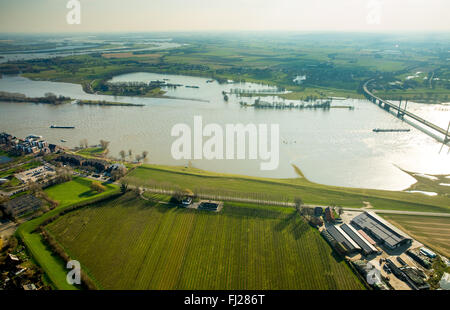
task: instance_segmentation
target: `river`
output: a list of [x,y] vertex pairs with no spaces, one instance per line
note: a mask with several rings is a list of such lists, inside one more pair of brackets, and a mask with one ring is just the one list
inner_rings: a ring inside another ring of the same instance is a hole
[[[93,95],[84,93],[80,85],[42,81],[33,81],[19,76],[4,76],[0,81],[0,91],[19,92],[31,97],[42,96],[47,92],[83,99],[104,100],[144,104],[143,107],[84,106],[69,104],[57,106],[41,104],[0,102],[0,131],[5,131],[21,137],[31,134],[42,135],[50,142],[60,144],[61,138],[67,141],[64,145],[71,147],[79,145],[80,140],[86,138],[90,144],[97,144],[101,138],[110,141],[110,155],[118,158],[120,150],[132,149],[134,154],[148,150],[150,163],[173,165],[188,165],[188,160],[174,160],[171,155],[171,145],[175,138],[170,135],[173,126],[182,122],[192,126],[194,115],[202,116],[204,124],[215,123],[220,125],[241,123],[246,124],[277,123],[280,127],[280,163],[278,169],[271,171],[260,171],[260,160],[192,160],[192,166],[206,170],[276,178],[288,178],[296,176],[291,164],[296,164],[311,181],[331,185],[395,190],[405,189],[416,181],[398,168],[428,174],[450,174],[450,162],[446,147],[439,153],[441,145],[432,138],[381,109],[367,100],[349,99],[333,101],[332,105],[354,106],[354,110],[337,108],[328,110],[317,109],[293,110],[256,109],[252,107],[243,107],[238,103],[243,100],[251,103],[255,98],[240,98],[231,94],[228,102],[224,101],[222,91],[228,92],[233,89],[277,92],[269,86],[250,83],[219,84],[204,78],[150,73],[134,73],[114,77],[111,82],[166,80],[170,83],[184,85],[175,89],[167,89],[167,96],[185,99],[142,98]],[[408,109],[422,113],[443,126],[450,116],[444,105],[428,105],[409,103]],[[409,128],[411,132],[373,133],[373,128]],[[49,129],[51,124],[77,127],[73,130]],[[263,100],[282,100],[275,96]],[[200,88],[186,88],[186,85]]]

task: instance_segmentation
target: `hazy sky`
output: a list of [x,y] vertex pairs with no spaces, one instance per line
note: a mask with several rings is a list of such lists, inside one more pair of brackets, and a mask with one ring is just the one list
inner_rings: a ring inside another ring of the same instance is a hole
[[138,31],[173,31],[258,30],[321,31],[335,30],[354,31],[450,31],[450,0],[78,0],[81,4],[81,25],[68,25],[65,18],[69,11],[66,7],[68,0],[0,0],[0,32],[69,32]]

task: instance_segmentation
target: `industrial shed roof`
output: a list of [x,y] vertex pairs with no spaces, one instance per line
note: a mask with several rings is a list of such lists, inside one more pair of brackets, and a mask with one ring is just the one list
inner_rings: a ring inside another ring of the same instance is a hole
[[352,223],[353,223],[362,228],[369,231],[379,239],[386,243],[389,247],[394,248],[401,242],[406,239],[410,239],[408,236],[401,232],[385,221],[372,212],[365,212],[353,218]]
[[360,250],[361,248],[344,232],[338,227],[334,225],[329,225],[326,229],[335,240],[339,242],[344,244],[350,252],[351,251]]
[[368,241],[364,239],[364,237],[359,234],[354,228],[349,225],[345,224],[343,224],[342,226],[341,224],[341,229],[351,238],[361,247],[366,254],[371,254],[369,253],[377,252],[376,248],[373,247]]

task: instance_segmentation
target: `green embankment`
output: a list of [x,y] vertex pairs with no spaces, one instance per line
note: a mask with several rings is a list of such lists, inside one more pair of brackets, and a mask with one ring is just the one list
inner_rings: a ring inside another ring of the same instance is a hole
[[309,227],[294,209],[235,203],[225,203],[223,210],[219,213],[173,207],[143,200],[133,193],[129,193],[116,199],[99,203],[68,213],[45,227],[64,247],[68,254],[81,262],[91,277],[105,289],[364,289],[362,285],[343,260],[336,257],[329,246],[314,228]]
[[101,147],[91,147],[93,148],[88,148],[82,149],[76,152],[79,155],[84,155],[89,156],[100,155],[104,153],[105,149],[104,149]]
[[42,268],[55,287],[59,289],[69,290],[78,289],[75,286],[68,284],[66,280],[67,270],[63,261],[56,255],[52,253],[51,249],[44,244],[41,235],[34,232],[43,222],[67,208],[78,203],[85,203],[90,201],[94,201],[118,192],[118,187],[114,185],[107,185],[107,190],[99,194],[91,191],[90,186],[91,181],[83,178],[74,178],[72,181],[53,186],[45,190],[48,195],[53,199],[59,201],[59,206],[53,210],[40,217],[27,222],[18,227],[17,235],[22,239],[28,249],[35,260]]
[[153,165],[143,165],[132,171],[126,178],[132,184],[154,187],[161,186],[165,188],[188,188],[197,192],[239,197],[272,200],[291,201],[300,196],[305,203],[324,205],[336,204],[345,207],[361,208],[365,206],[364,202],[369,202],[376,209],[417,211],[428,212],[441,212],[450,213],[450,200],[448,196],[444,195],[429,197],[425,195],[393,191],[351,188],[330,186],[313,183],[302,177],[294,179],[273,179],[241,176],[237,175],[214,173],[192,168],[159,166]]

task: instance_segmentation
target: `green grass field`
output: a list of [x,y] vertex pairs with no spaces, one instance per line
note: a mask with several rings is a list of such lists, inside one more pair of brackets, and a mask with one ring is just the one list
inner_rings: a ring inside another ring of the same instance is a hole
[[392,191],[350,188],[330,186],[313,183],[302,177],[294,179],[272,179],[242,176],[209,172],[193,168],[173,167],[150,165],[142,165],[131,172],[127,177],[128,183],[144,186],[164,188],[188,188],[198,193],[218,194],[224,196],[285,201],[291,201],[300,196],[305,203],[324,205],[336,204],[341,206],[358,208],[364,207],[364,202],[369,202],[376,209],[404,210],[430,212],[450,212],[450,198],[446,195],[441,195],[430,197],[423,195]]
[[226,203],[221,213],[216,213],[172,207],[142,200],[132,192],[111,201],[102,202],[68,213],[45,227],[65,248],[69,255],[80,261],[85,270],[101,288],[108,289],[364,289],[362,285],[343,260],[334,257],[331,249],[317,231],[309,227],[293,209],[230,203]]
[[18,227],[17,235],[22,239],[33,258],[42,268],[54,286],[59,289],[71,290],[77,288],[66,283],[66,278],[67,270],[63,261],[57,256],[52,253],[51,249],[44,244],[41,235],[33,231],[42,224],[41,223],[62,211],[66,208],[76,203],[86,202],[108,196],[114,193],[118,192],[118,187],[114,185],[107,185],[107,190],[99,195],[90,190],[90,180],[79,178],[75,178],[74,180],[51,187],[45,190],[48,195],[60,203],[58,207],[40,217],[27,222]]
[[79,155],[86,155],[91,156],[104,154],[103,153],[105,150],[103,148],[99,147],[91,147],[93,148],[88,148],[79,150],[77,153]]

